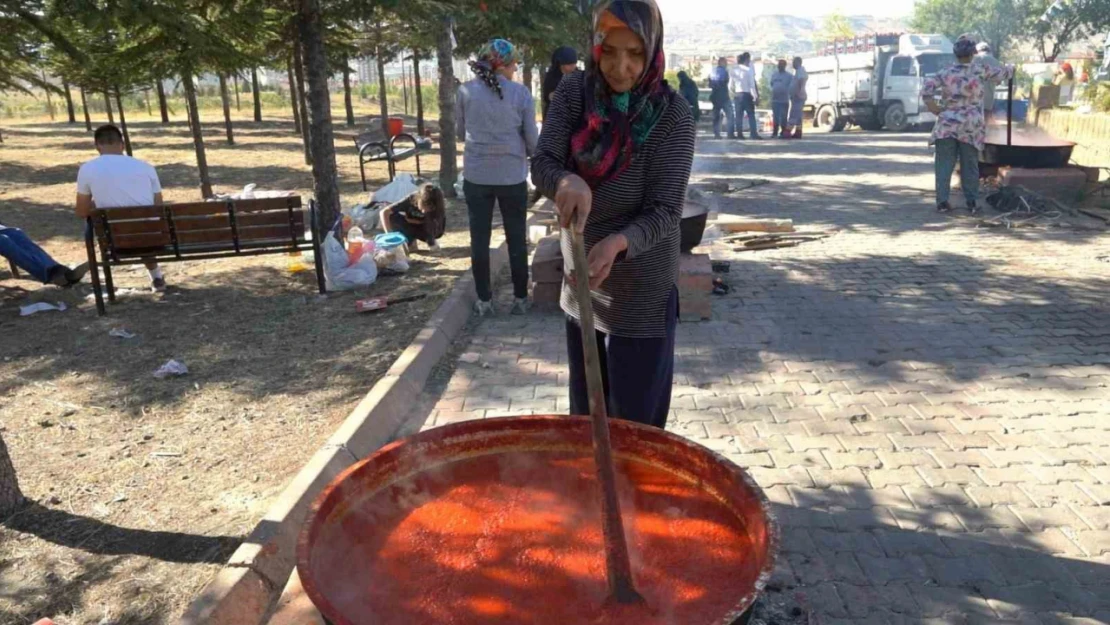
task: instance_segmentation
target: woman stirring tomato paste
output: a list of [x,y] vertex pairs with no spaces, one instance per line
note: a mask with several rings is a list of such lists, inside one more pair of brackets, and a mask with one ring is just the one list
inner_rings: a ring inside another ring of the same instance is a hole
[[[562,230],[563,258],[573,258],[569,228],[584,234],[609,415],[664,428],[670,405],[678,305],[679,227],[694,151],[694,123],[688,104],[665,83],[662,16],[654,0],[607,0],[595,11],[592,62],[585,73],[566,75],[552,97],[532,166],[533,182],[556,203]],[[573,414],[589,414],[577,296],[572,285],[565,283],[560,304],[568,316],[566,325],[570,379],[570,407]]]

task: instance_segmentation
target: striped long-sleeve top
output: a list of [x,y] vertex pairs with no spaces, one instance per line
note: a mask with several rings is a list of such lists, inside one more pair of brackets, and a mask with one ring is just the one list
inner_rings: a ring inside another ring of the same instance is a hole
[[[679,261],[680,223],[695,147],[695,128],[689,106],[676,95],[671,100],[659,121],[624,172],[592,189],[592,208],[585,227],[586,252],[608,235],[621,233],[628,239],[628,249],[614,264],[608,279],[591,295],[597,329],[612,335],[634,338],[656,338],[666,336],[668,299],[677,282]],[[569,174],[571,136],[582,118],[584,74],[574,74],[564,78],[553,95],[532,165],[533,183],[549,197],[553,197],[560,181]],[[580,318],[575,290],[564,282],[561,300],[563,311],[575,318]],[[561,244],[567,272],[571,271],[573,257],[569,232],[563,231]]]

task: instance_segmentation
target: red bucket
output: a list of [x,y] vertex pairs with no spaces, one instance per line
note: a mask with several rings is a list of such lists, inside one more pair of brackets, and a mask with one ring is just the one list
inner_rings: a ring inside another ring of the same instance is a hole
[[403,118],[391,117],[388,120],[389,137],[393,137],[397,136],[403,132],[404,122]]

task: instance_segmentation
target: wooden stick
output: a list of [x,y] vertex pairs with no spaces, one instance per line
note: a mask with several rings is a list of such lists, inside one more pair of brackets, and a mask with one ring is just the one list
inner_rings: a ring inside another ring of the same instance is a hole
[[602,492],[603,529],[610,600],[625,604],[640,603],[644,600],[634,587],[628,550],[621,517],[611,445],[606,402],[594,321],[587,260],[582,233],[571,232],[574,260],[573,258],[588,392],[592,426],[595,461]]

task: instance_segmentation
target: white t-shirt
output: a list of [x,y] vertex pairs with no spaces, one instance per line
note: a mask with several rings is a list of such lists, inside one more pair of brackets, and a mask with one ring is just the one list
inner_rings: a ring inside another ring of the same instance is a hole
[[159,179],[154,167],[143,161],[124,155],[102,155],[83,164],[79,170],[77,182],[77,193],[91,196],[97,208],[109,208],[133,206],[148,206],[154,204],[154,195],[162,191]]
[[755,96],[756,90],[756,84],[754,70],[749,66],[738,64],[730,70],[732,78],[730,85],[730,89],[734,95],[747,93]]

